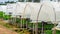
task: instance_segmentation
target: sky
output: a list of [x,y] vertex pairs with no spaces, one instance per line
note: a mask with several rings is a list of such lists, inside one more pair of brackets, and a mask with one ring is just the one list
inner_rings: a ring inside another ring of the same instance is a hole
[[19,1],[17,0],[0,0],[0,2],[11,1]]

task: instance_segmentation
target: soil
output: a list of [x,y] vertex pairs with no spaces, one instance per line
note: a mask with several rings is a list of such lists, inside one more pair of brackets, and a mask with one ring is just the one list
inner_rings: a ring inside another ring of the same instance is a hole
[[[10,30],[7,28],[1,25],[0,26],[0,34],[19,34],[15,32],[11,30]],[[0,22],[4,22],[2,21],[0,21]]]

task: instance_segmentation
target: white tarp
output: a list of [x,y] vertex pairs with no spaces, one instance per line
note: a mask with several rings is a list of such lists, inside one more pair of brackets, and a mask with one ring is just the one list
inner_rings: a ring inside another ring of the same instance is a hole
[[41,5],[40,3],[32,3],[34,4],[30,4],[32,8],[33,8],[31,12],[31,16],[30,18],[33,22],[37,22],[34,20],[38,20],[36,19],[37,17],[37,15]]
[[24,11],[24,9],[27,3],[21,3],[19,2],[15,4],[17,5],[16,10],[18,15],[22,14]]
[[[36,14],[39,9],[40,5],[40,3],[29,3],[26,5],[25,12],[24,11],[26,18],[30,18],[35,15],[37,15],[33,13],[36,12]],[[34,19],[37,17],[33,18]]]
[[12,14],[16,12],[15,8],[16,10],[16,4],[7,4],[7,6],[6,11],[8,15],[10,11]]
[[6,12],[6,5],[0,5],[0,11]]
[[[60,21],[60,17],[59,14],[60,16],[60,12],[59,8],[60,10],[58,3],[53,2],[49,3],[51,2],[46,2],[41,4],[43,4],[43,5],[39,14],[38,22],[43,21],[48,21],[55,22],[55,16],[56,16],[56,20],[57,22]],[[36,5],[35,10],[34,9],[32,13],[31,11],[31,18],[32,22],[36,22],[37,18],[37,17],[39,10],[36,11],[36,7],[37,9],[41,9],[37,7],[39,6],[37,6]],[[54,4],[53,5],[53,3],[54,3]],[[56,12],[56,15],[55,14]]]
[[[29,18],[33,21],[31,22],[36,22],[38,14],[39,13],[38,21],[40,22],[41,21],[50,21],[54,22],[55,20],[55,12],[56,14],[56,21],[60,21],[60,15],[59,17],[60,13],[60,3],[54,2],[47,2],[35,3],[26,3],[18,2],[15,4],[8,4],[7,7],[7,12],[12,12],[13,14],[11,15],[21,15],[25,18]],[[42,8],[41,7],[41,5],[43,5]],[[39,9],[40,10],[40,14],[39,11]],[[41,8],[41,11],[40,9]],[[54,11],[54,9],[55,9],[55,10]]]
[[43,21],[55,21],[55,16],[54,11],[55,11],[51,5],[50,4],[44,3],[40,11],[38,20]]
[[27,3],[24,9],[23,14],[24,18],[30,18],[30,15],[33,8],[28,4]]
[[7,4],[7,11],[6,9],[7,13],[12,12],[12,17],[15,17],[17,15],[21,15],[23,13],[26,3],[22,3],[18,2],[19,3],[11,4]]

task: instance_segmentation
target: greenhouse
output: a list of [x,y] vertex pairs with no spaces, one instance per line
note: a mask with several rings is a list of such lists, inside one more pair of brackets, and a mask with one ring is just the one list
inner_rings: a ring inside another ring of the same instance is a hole
[[[60,34],[60,4],[59,0],[37,0],[39,1],[33,0],[17,0],[20,2],[12,3],[8,3],[5,5],[0,5],[0,25],[3,27],[0,27],[2,31],[4,29],[1,28],[3,28],[7,30],[9,31],[7,32],[11,31],[9,32],[13,31],[14,32],[10,34],[15,34],[13,33],[18,34]],[[7,28],[5,28],[5,27],[6,27]],[[4,32],[2,32],[2,33],[3,33]]]

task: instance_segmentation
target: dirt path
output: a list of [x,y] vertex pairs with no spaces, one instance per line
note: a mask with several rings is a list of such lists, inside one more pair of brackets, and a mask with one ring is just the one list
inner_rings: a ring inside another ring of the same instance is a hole
[[17,33],[10,30],[0,25],[0,34],[17,34]]
[[1,25],[0,26],[0,34],[17,34],[17,33],[12,31]]

